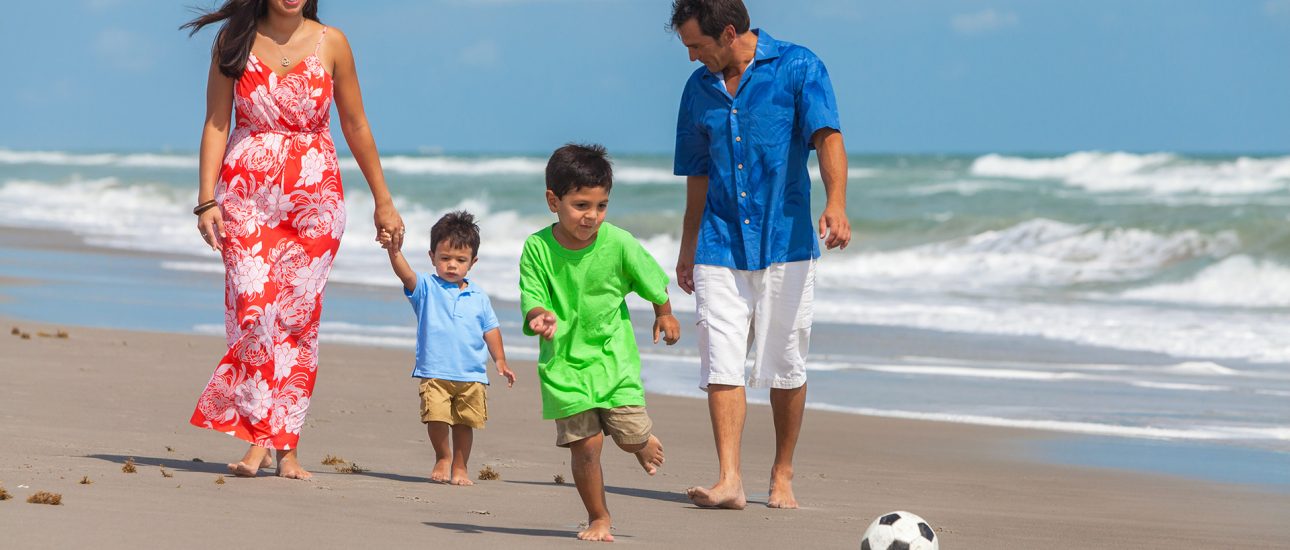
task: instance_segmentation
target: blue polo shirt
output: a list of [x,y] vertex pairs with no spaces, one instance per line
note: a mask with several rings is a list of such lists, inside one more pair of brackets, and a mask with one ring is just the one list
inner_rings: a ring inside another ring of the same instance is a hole
[[483,334],[500,326],[487,294],[470,283],[463,289],[433,274],[428,277],[419,273],[416,288],[411,292],[403,290],[417,316],[417,337],[416,362],[412,376],[423,378],[435,378],[453,381],[488,383],[487,364],[490,358]]
[[751,67],[744,72],[734,97],[727,92],[723,76],[700,66],[687,81],[680,104],[676,134],[674,173],[680,176],[709,176],[709,182],[694,262],[743,270],[759,270],[778,263],[819,258],[818,234],[811,215],[810,182],[807,163],[814,133],[823,128],[841,129],[831,82],[824,64],[808,48],[776,40],[759,28],[756,52]]

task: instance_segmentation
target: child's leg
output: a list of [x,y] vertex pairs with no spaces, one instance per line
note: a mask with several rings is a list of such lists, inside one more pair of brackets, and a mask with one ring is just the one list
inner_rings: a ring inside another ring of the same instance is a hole
[[612,542],[613,538],[610,529],[612,524],[606,502],[600,458],[604,437],[602,433],[570,443],[572,473],[579,494],[588,513],[588,527],[577,534],[580,540]]
[[473,442],[473,429],[465,425],[455,425],[451,427],[453,447],[452,458],[452,474],[451,481],[452,485],[465,486],[473,485],[467,465]]
[[277,475],[285,478],[305,480],[312,478],[312,474],[304,469],[298,462],[297,453],[297,449],[294,448],[288,451],[278,451],[278,462]]
[[264,447],[255,445],[251,445],[242,459],[238,462],[228,464],[227,467],[231,474],[241,477],[256,477],[259,468],[266,467],[265,461],[270,461],[268,449]]
[[663,446],[658,438],[652,434],[652,422],[643,406],[622,406],[604,411],[601,416],[605,429],[613,438],[619,448],[636,456],[643,469],[650,475],[655,475],[664,462]]
[[431,481],[445,483],[451,480],[452,453],[450,443],[450,426],[447,422],[435,421],[426,422],[427,432],[435,453],[436,461],[431,474]]

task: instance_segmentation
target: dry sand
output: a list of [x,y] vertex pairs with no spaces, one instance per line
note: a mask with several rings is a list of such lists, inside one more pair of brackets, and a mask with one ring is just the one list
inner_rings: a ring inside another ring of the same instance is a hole
[[[323,344],[319,380],[299,454],[316,475],[310,483],[273,478],[215,480],[246,446],[232,437],[188,426],[187,419],[224,346],[220,338],[88,329],[6,320],[0,340],[0,484],[16,498],[0,503],[0,546],[7,548],[212,548],[305,545],[329,548],[368,547],[544,548],[583,545],[572,538],[585,516],[572,484],[554,484],[557,473],[569,481],[568,452],[553,446],[554,427],[541,419],[532,363],[513,364],[521,379],[514,389],[491,388],[489,428],[477,433],[472,471],[490,465],[502,478],[463,488],[428,483],[432,453],[417,415],[416,385],[408,378],[410,351]],[[1290,495],[1171,477],[1041,464],[1019,451],[1028,439],[1067,436],[1042,432],[887,419],[809,411],[797,456],[797,493],[803,509],[784,511],[764,508],[772,445],[769,410],[751,406],[744,445],[745,479],[752,503],[742,512],[696,509],[682,496],[686,486],[712,482],[717,467],[703,401],[651,395],[648,405],[666,449],[668,463],[656,478],[643,475],[632,456],[607,448],[604,465],[618,544],[682,547],[856,548],[867,523],[883,512],[903,508],[920,514],[939,530],[944,549],[1155,548],[1284,548],[1290,545]],[[358,464],[366,473],[339,473],[319,462],[330,453]],[[61,506],[27,504],[25,499],[39,490],[62,494]],[[7,334],[14,324],[34,335],[29,341]],[[68,339],[37,337],[36,333],[68,329]],[[134,457],[138,473],[121,472],[127,457]]]

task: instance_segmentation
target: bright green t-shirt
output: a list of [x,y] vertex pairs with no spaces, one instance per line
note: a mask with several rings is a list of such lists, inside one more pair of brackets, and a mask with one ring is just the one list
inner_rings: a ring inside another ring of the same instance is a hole
[[[631,291],[654,304],[666,303],[669,278],[653,257],[630,233],[606,222],[602,224],[593,243],[580,250],[568,250],[555,240],[550,226],[526,238],[520,263],[521,308],[523,315],[537,307],[551,311],[558,320],[553,340],[540,339],[538,367],[545,419],[558,419],[591,409],[645,404],[638,350],[625,298]],[[534,334],[525,322],[523,330],[526,335]]]

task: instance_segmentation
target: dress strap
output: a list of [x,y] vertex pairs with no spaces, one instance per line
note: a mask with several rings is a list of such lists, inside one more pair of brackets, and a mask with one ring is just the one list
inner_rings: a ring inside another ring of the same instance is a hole
[[316,45],[313,54],[317,55],[319,49],[325,37],[328,27],[324,26],[321,33],[320,37]]

